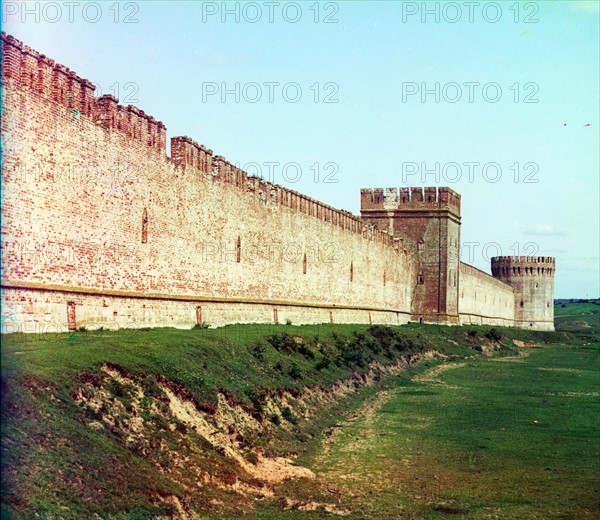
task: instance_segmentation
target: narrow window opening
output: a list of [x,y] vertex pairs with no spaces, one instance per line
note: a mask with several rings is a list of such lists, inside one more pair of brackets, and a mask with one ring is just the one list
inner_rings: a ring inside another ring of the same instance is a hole
[[421,239],[420,239],[417,245],[418,249],[418,252],[423,252],[424,250],[424,241]]
[[353,262],[351,262],[350,267],[350,282],[353,282],[354,273],[353,266]]
[[307,257],[306,253],[304,253],[303,260],[303,274],[306,274],[307,272]]
[[141,239],[142,243],[147,243],[148,239],[148,216],[146,208],[144,208],[142,218],[142,235]]
[[422,271],[420,271],[418,275],[418,283],[419,285],[423,285],[424,283],[424,276]]
[[242,237],[238,236],[236,246],[236,262],[239,263],[241,262],[241,238]]
[[386,271],[384,271],[383,276],[383,285],[386,286]]
[[522,299],[520,302],[520,307],[522,308],[524,306],[524,302]]

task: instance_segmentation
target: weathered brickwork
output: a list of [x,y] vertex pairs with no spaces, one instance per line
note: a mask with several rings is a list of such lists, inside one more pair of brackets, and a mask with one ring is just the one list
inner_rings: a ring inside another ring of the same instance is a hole
[[[171,138],[170,157],[166,155],[166,125],[133,106],[122,107],[113,96],[93,97],[93,84],[11,37],[2,34],[3,167],[2,242],[3,332],[46,332],[80,327],[169,326],[189,327],[197,323],[216,325],[238,322],[295,323],[405,323],[410,320],[447,323],[472,322],[462,317],[460,291],[475,283],[459,269],[460,196],[448,188],[403,189],[398,193],[362,190],[362,219],[296,192],[253,177],[187,136]],[[508,310],[494,308],[494,290],[504,296],[512,287],[495,279],[484,291],[493,301],[481,311],[487,318],[513,320]],[[519,324],[536,316],[522,313]]]

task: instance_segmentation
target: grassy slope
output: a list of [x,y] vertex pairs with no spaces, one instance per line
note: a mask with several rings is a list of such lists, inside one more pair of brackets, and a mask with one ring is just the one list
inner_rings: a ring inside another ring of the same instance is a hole
[[[334,325],[293,327],[289,326],[244,325],[212,330],[184,331],[169,329],[43,335],[14,335],[4,338],[2,349],[3,453],[3,515],[27,518],[38,512],[44,517],[81,518],[100,512],[103,518],[145,518],[170,511],[169,504],[156,499],[171,495],[189,499],[199,511],[212,511],[211,500],[225,502],[229,506],[214,518],[251,512],[254,506],[239,502],[234,493],[209,487],[190,492],[188,482],[169,474],[168,462],[162,462],[159,448],[148,456],[130,449],[116,433],[89,429],[90,417],[73,401],[72,394],[90,374],[99,374],[102,364],[111,363],[151,383],[161,376],[184,389],[202,409],[209,410],[215,407],[217,390],[224,391],[251,409],[255,404],[257,387],[266,392],[317,385],[325,386],[367,368],[364,361],[375,359],[388,364],[392,359],[383,352],[365,351],[363,342],[356,342],[356,333],[365,333],[367,326]],[[319,411],[311,424],[300,423],[294,428],[276,428],[265,419],[265,435],[252,441],[266,446],[268,452],[276,454],[292,450],[300,454],[300,462],[307,462],[318,447],[318,435],[340,419],[341,415],[375,394],[376,388],[370,388],[339,403],[338,409]],[[415,324],[394,329],[407,341],[411,340],[415,348],[435,348],[453,359],[473,355],[485,340],[483,336],[489,328],[475,328],[477,336],[469,335],[467,329],[429,326]],[[225,480],[239,469],[228,460],[203,446],[203,439],[190,432],[169,432],[157,424],[152,431],[158,442],[174,446],[184,455],[196,457],[212,473]],[[331,493],[302,480],[279,486],[274,500],[263,502],[261,518],[279,517],[278,496],[319,497],[331,501]],[[281,353],[265,341],[265,337],[281,330],[302,338],[314,357],[299,352]],[[526,341],[565,340],[567,336],[502,329],[504,343],[510,337]],[[367,359],[354,358],[345,346],[350,338]],[[399,381],[388,377],[379,386],[393,388]],[[333,361],[325,368],[314,368],[326,357]],[[319,513],[297,513],[307,517],[320,517]],[[167,470],[156,471],[161,462]],[[393,351],[395,357],[403,351]]]
[[[34,513],[80,518],[99,512],[104,516],[147,517],[170,507],[156,498],[172,495],[183,498],[190,494],[184,483],[193,480],[192,474],[170,479],[167,459],[158,445],[149,454],[133,451],[116,431],[90,429],[90,422],[96,419],[75,402],[72,396],[84,383],[100,376],[102,364],[110,363],[139,378],[151,389],[157,378],[165,378],[180,388],[204,410],[215,409],[218,389],[252,409],[258,400],[257,393],[319,385],[324,386],[366,369],[366,361],[374,359],[386,363],[409,350],[373,353],[358,340],[367,326],[289,326],[243,325],[211,330],[204,329],[187,331],[167,329],[108,331],[40,335],[11,335],[3,338],[2,355],[3,485],[3,510],[27,517]],[[407,348],[412,340],[415,349],[434,348],[450,356],[472,355],[485,338],[471,338],[465,329],[418,326],[398,328]],[[219,454],[202,448],[203,439],[192,433],[169,432],[147,412],[149,435],[187,456],[204,459],[202,464],[223,481],[234,478],[237,467]],[[295,432],[281,428],[281,435],[265,435],[252,441],[266,446],[269,453],[303,450],[309,439],[334,418],[324,411],[313,424],[299,425]],[[282,330],[302,338],[311,353],[279,352],[264,339]],[[229,493],[214,491],[197,493],[192,500],[200,510],[210,509],[207,502],[213,498],[230,503],[236,499]],[[127,404],[124,389],[112,388],[113,398]],[[331,360],[327,367],[317,370],[316,365],[327,357]],[[273,428],[267,423],[265,430],[272,433]],[[347,341],[353,337],[353,348]]]

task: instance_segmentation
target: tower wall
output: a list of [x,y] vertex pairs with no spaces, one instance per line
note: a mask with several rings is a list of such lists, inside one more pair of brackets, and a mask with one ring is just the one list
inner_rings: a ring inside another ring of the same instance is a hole
[[416,264],[415,277],[412,281],[414,292],[412,307],[413,320],[420,321],[442,323],[459,323],[458,298],[459,282],[460,206],[460,195],[448,188],[424,187],[426,188],[388,188],[384,194],[383,189],[362,189],[361,194],[361,210],[362,220],[402,240],[405,248]]
[[515,308],[515,325],[522,328],[538,330],[554,330],[554,287],[555,257],[529,257],[525,256],[515,257],[504,256],[491,258],[492,276],[512,286],[514,290]]

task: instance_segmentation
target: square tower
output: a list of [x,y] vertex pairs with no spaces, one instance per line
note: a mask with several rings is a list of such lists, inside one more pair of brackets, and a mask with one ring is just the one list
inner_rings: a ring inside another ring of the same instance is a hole
[[405,247],[417,265],[412,308],[412,319],[416,321],[451,324],[459,324],[458,307],[459,281],[460,207],[460,195],[446,187],[428,187],[424,188],[388,188],[384,194],[383,189],[361,189],[361,214],[363,221],[391,234],[395,237],[403,239]]

